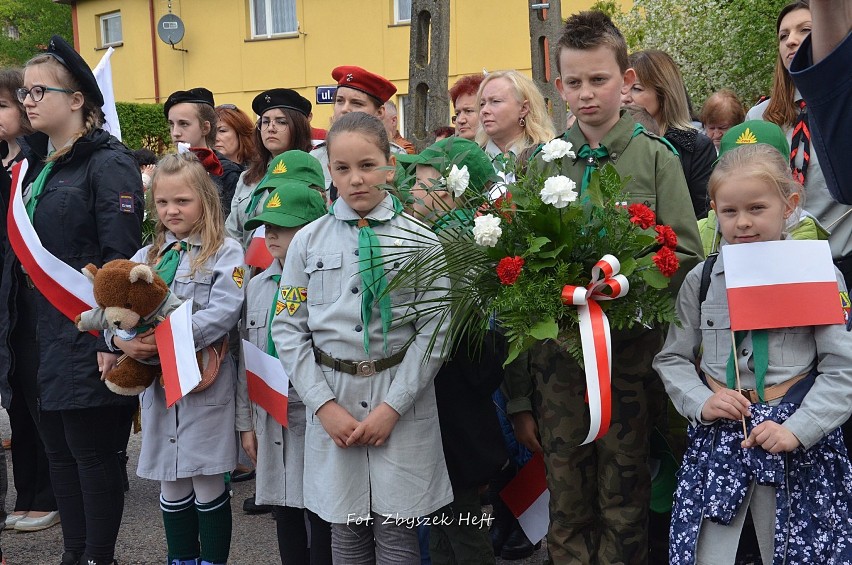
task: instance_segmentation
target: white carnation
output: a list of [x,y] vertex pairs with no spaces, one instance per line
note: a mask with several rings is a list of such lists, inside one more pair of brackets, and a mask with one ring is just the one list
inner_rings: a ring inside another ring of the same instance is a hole
[[500,227],[500,219],[493,215],[488,214],[474,218],[474,224],[473,233],[476,244],[488,247],[494,247],[502,234],[502,230]]
[[544,203],[552,205],[557,208],[564,208],[571,202],[575,201],[578,197],[576,190],[576,183],[568,177],[559,175],[546,179],[544,186],[540,193],[541,198]]
[[573,144],[558,138],[550,141],[542,147],[541,154],[544,161],[549,162],[568,156],[572,158],[576,157],[575,153],[572,150]]
[[450,190],[454,197],[459,197],[465,192],[469,185],[470,175],[467,166],[465,165],[460,169],[454,164],[453,164],[446,181],[447,188]]

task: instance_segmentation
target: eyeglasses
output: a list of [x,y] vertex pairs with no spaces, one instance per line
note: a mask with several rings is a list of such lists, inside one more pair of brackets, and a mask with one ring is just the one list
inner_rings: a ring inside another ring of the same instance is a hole
[[263,130],[267,130],[271,124],[275,124],[276,128],[281,129],[288,127],[289,125],[288,121],[284,118],[279,117],[274,119],[264,118],[260,119],[257,123],[258,129]]
[[233,104],[229,104],[227,103],[225,104],[221,104],[219,105],[214,109],[239,110],[237,106]]
[[68,89],[51,87],[40,85],[35,85],[30,89],[23,87],[16,89],[15,93],[18,101],[23,104],[25,101],[28,94],[34,102],[39,102],[44,98],[45,92],[49,91],[58,92],[62,92],[67,94],[71,94],[77,91]]
[[451,118],[452,123],[456,123],[457,119],[463,114],[466,119],[470,120],[472,116],[478,112],[473,109],[462,109],[455,112],[455,113]]

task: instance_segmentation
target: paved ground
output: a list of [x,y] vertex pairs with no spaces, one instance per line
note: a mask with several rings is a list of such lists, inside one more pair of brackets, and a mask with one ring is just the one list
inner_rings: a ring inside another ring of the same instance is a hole
[[[116,558],[122,565],[162,565],[165,560],[165,540],[158,500],[159,492],[158,483],[138,478],[130,472],[131,489],[126,498],[124,515],[117,545]],[[254,481],[233,484],[234,496],[232,503],[234,521],[230,563],[234,565],[257,564],[274,564],[279,562],[275,526],[270,514],[255,516],[246,515],[241,509],[242,501],[253,493]],[[58,563],[62,550],[61,525],[40,532],[24,533],[4,531],[0,537],[0,545],[9,565],[52,565]],[[128,467],[131,471],[135,469],[141,441],[141,433],[132,437],[129,448],[130,461]],[[13,506],[15,497],[11,471],[11,458],[7,452],[9,491],[6,503],[7,510]],[[498,562],[531,565],[543,563],[545,550],[541,549],[530,559],[522,561]],[[7,413],[0,409],[0,436],[7,439],[10,435]]]

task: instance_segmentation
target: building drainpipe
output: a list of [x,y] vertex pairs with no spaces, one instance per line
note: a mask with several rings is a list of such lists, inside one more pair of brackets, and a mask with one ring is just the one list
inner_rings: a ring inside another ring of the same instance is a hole
[[149,0],[150,31],[151,37],[152,58],[153,70],[154,99],[155,103],[160,103],[160,92],[158,71],[157,39],[155,13],[154,0]]
[[77,6],[76,2],[71,5],[72,27],[72,31],[74,48],[79,54],[80,52],[78,21]]

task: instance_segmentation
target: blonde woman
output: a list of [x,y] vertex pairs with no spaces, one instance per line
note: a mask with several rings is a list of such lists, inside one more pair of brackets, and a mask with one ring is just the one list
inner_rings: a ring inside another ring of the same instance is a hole
[[656,50],[637,51],[629,57],[629,63],[636,73],[636,81],[628,92],[622,98],[623,104],[635,104],[644,108],[658,123],[661,136],[671,144],[678,152],[691,197],[696,218],[706,217],[709,204],[707,198],[707,184],[717,155],[715,147],[709,137],[695,130],[690,119],[686,90],[678,66],[667,53]]

